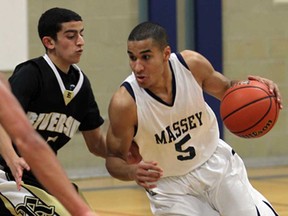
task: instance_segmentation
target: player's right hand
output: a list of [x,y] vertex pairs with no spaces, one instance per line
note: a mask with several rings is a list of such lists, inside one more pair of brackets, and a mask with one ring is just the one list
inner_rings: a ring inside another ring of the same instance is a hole
[[279,108],[282,109],[283,109],[282,98],[278,85],[271,80],[269,79],[258,76],[253,76],[252,75],[248,76],[249,81],[250,80],[254,80],[258,81],[267,85],[271,93],[274,93],[276,95],[277,101],[279,104]]

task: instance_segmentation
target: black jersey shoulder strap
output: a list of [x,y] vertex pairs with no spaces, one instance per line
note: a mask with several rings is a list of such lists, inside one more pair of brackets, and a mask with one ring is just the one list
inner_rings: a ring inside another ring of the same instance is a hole
[[135,95],[133,90],[129,82],[125,81],[126,82],[123,82],[121,86],[125,87],[128,92],[132,97],[136,102],[136,100]]
[[[130,83],[126,81],[122,83],[121,86],[125,87],[128,92],[132,97],[134,100],[135,102],[136,100],[136,98],[133,90]],[[136,135],[138,127],[136,125],[134,128],[134,136]]]

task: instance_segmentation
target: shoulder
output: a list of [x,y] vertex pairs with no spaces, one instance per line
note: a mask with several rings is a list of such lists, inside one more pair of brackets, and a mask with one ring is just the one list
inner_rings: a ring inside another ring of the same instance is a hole
[[137,125],[137,107],[134,99],[125,87],[121,86],[114,94],[111,99],[110,102],[108,110],[109,116],[111,123],[120,122],[127,122],[124,124],[129,125]]
[[135,101],[133,97],[124,86],[121,86],[114,94],[111,99],[109,108],[110,107],[111,107],[120,111],[124,111],[128,109],[131,109],[131,107],[136,106]]
[[16,66],[15,69],[9,79],[10,84],[15,83],[21,83],[25,82],[25,84],[30,83],[31,85],[30,81],[34,83],[41,79],[41,75],[39,66],[37,66],[37,64],[31,61],[26,61]]
[[38,65],[34,62],[29,60],[29,61],[24,62],[17,65],[15,68],[14,72],[25,70],[24,71],[27,69],[37,70],[39,69]]
[[44,64],[43,60],[42,62],[41,59],[45,60],[41,57],[39,57],[37,58],[31,59],[21,63],[16,66],[14,70],[13,74],[21,72],[21,73],[30,74],[38,74],[40,70],[42,64]]
[[214,69],[209,60],[199,53],[191,50],[185,50],[180,53],[181,54],[189,69],[193,75],[200,84],[205,80],[207,76],[211,75],[214,71]]
[[123,137],[120,139],[126,139],[130,140],[130,141],[126,143],[130,143],[130,142],[132,138],[135,133],[135,129],[137,126],[137,109],[136,104],[134,100],[130,94],[126,89],[125,87],[121,86],[114,94],[111,99],[108,110],[109,118],[110,122],[111,132],[111,134],[113,130],[113,136],[118,137]]
[[110,106],[116,107],[123,110],[126,109],[126,110],[132,106],[136,106],[135,100],[135,95],[133,85],[135,88],[135,83],[136,81],[134,76],[133,75],[129,75],[122,83],[121,85],[116,91],[113,95],[110,102]]
[[190,50],[185,50],[180,53],[185,61],[189,67],[189,68],[194,69],[200,69],[202,67],[211,67],[211,65],[210,63],[204,56],[197,52]]

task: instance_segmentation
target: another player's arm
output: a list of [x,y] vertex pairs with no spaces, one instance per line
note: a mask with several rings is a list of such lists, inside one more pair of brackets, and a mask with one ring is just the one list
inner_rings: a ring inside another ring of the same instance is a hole
[[[31,169],[24,159],[18,156],[14,149],[12,145],[12,142],[9,136],[2,126],[1,124],[0,126],[0,153],[2,157],[3,157],[10,169],[15,179],[17,186],[17,187],[20,191],[22,178],[23,171],[24,169],[29,170]],[[6,88],[10,90],[10,85],[8,81],[0,74],[1,90],[2,91]]]
[[11,171],[15,179],[17,186],[18,190],[20,190],[21,186],[23,171],[24,169],[29,170],[31,170],[29,166],[23,158],[18,156],[14,149],[12,145],[12,142],[10,138],[2,126],[0,124],[0,153],[2,157],[3,157]]
[[91,153],[97,156],[102,156],[100,157],[106,158],[107,154],[106,139],[106,138],[103,134],[100,127],[97,128],[92,130],[86,131],[82,131],[82,134],[85,140],[86,144],[88,148]]
[[[54,153],[48,146],[46,143],[34,129],[29,121],[19,103],[10,90],[5,86],[1,79],[0,84],[0,122],[3,127],[12,140],[17,146],[21,154],[30,166],[35,175],[46,188],[52,194],[60,201],[73,216],[86,216],[90,215],[97,216],[90,209],[77,193],[66,175]],[[32,152],[38,152],[36,154]]]

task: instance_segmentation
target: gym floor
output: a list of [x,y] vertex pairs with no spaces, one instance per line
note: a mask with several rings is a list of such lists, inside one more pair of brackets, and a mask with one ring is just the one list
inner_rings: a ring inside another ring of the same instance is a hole
[[[77,183],[82,191],[83,195],[92,208],[102,216],[152,216],[150,211],[148,199],[143,189],[139,187],[133,182],[126,182],[117,180],[110,177],[103,178],[95,178],[74,180],[73,182]],[[252,184],[258,190],[269,200],[280,216],[288,216],[288,166],[278,166],[280,167],[258,168],[248,169],[248,174]]]

